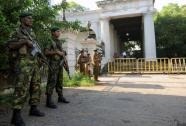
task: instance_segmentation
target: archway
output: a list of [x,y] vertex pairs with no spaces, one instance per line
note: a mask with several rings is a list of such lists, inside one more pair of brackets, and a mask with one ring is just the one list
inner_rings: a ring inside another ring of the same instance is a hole
[[143,57],[143,31],[142,16],[137,16],[135,17],[127,17],[123,18],[111,19],[110,22],[113,27],[114,33],[113,40],[115,49],[114,50],[115,54],[116,52],[121,55],[124,50],[125,51],[127,55],[128,58],[133,58],[131,57],[139,58]]

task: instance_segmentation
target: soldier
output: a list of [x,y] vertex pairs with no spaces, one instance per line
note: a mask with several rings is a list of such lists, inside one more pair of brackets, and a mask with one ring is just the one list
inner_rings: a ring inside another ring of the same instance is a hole
[[90,55],[90,53],[88,53],[87,56],[87,61],[86,65],[87,63],[86,72],[89,77],[91,77],[91,69],[92,63],[92,59]]
[[94,79],[95,81],[99,81],[98,78],[100,72],[101,58],[100,54],[97,52],[97,49],[94,50],[93,63],[93,69]]
[[57,107],[52,100],[52,96],[54,88],[55,88],[58,95],[58,102],[61,103],[68,103],[70,102],[66,100],[63,95],[63,68],[64,64],[60,61],[64,60],[65,56],[65,53],[62,48],[62,43],[59,39],[61,32],[60,34],[60,30],[58,27],[55,27],[51,28],[51,36],[52,34],[51,44],[49,44],[45,50],[45,54],[47,57],[49,61],[49,64],[52,69],[53,70],[49,69],[48,76],[48,78],[46,90],[47,99],[46,100],[46,106],[53,109],[57,108]]
[[77,61],[80,67],[80,73],[84,74],[85,76],[86,72],[85,74],[86,70],[85,65],[87,62],[87,58],[84,54],[84,50],[82,49],[80,52],[80,54]]
[[14,77],[16,81],[15,82],[15,89],[13,99],[13,113],[11,123],[16,126],[25,126],[25,122],[23,120],[21,115],[21,111],[23,107],[25,102],[26,102],[29,95],[28,95],[30,92],[30,98],[29,103],[31,106],[29,113],[30,116],[40,116],[38,117],[44,116],[44,113],[40,112],[37,108],[38,103],[39,104],[40,100],[40,96],[41,92],[40,88],[41,82],[41,77],[39,72],[38,57],[31,54],[32,50],[33,52],[33,46],[35,38],[35,37],[31,29],[33,20],[32,18],[32,14],[30,13],[25,13],[27,12],[20,14],[20,20],[21,24],[20,26],[12,36],[12,38],[10,42],[9,40],[8,46],[11,51],[10,55],[11,65],[11,70],[15,72],[15,76]]

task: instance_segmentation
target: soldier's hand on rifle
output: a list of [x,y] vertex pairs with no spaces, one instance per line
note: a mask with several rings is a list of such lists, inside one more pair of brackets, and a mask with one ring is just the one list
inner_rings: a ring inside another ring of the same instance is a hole
[[29,47],[30,48],[34,47],[33,46],[32,41],[25,39],[20,39],[19,41],[23,44],[21,45],[25,45]]
[[58,51],[55,52],[60,56],[64,56],[64,52]]
[[28,40],[27,39],[27,43],[26,43],[28,47],[32,48],[33,46],[33,45],[32,41]]

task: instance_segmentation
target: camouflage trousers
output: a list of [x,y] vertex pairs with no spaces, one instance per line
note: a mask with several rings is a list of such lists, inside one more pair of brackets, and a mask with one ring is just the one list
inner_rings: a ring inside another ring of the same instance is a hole
[[46,94],[48,95],[52,95],[53,93],[54,87],[55,89],[59,96],[60,94],[62,97],[63,93],[63,67],[61,67],[59,66],[59,62],[52,62],[52,64],[50,64],[50,66],[52,69],[53,70],[49,70],[48,77],[48,79],[46,89]]
[[100,74],[100,69],[99,65],[94,65],[93,69],[94,79],[94,80],[98,80],[99,72]]
[[26,58],[21,58],[18,67],[19,65],[19,70],[15,78],[15,89],[13,97],[13,109],[22,109],[29,96],[30,96],[29,103],[31,105],[38,105],[40,101],[41,90],[40,85],[41,87],[41,79],[39,67],[34,60],[32,62],[30,59]]
[[86,73],[86,67],[85,63],[80,63],[80,74],[81,72],[84,76]]

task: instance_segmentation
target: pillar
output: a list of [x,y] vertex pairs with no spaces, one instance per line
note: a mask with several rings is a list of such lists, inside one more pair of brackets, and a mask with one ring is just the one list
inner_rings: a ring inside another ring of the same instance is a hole
[[156,57],[156,50],[155,35],[155,31],[154,27],[153,14],[151,13],[148,13],[144,14],[143,20],[144,22],[144,57],[147,59],[155,59]]
[[109,60],[112,56],[111,51],[111,43],[110,34],[110,30],[109,19],[107,18],[103,18],[105,19],[101,19],[100,23],[101,27],[101,42],[102,40],[105,44],[105,60]]

